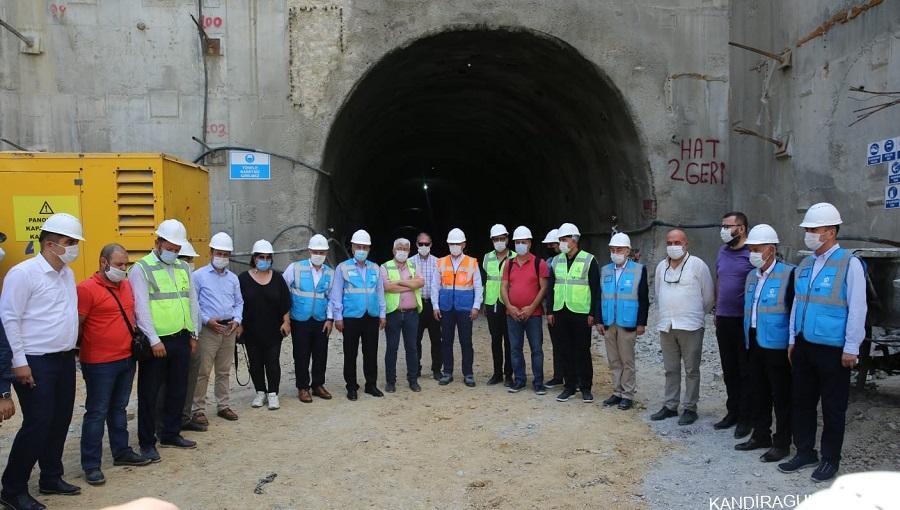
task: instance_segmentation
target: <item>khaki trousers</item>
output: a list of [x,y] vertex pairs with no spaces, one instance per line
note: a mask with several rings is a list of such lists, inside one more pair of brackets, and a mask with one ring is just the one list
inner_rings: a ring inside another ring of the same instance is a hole
[[677,411],[681,394],[681,365],[684,364],[685,376],[685,390],[684,397],[681,402],[684,409],[696,411],[699,398],[700,382],[700,366],[704,328],[692,331],[672,329],[668,332],[660,332],[660,339],[663,357],[665,374],[665,406],[671,410]]
[[627,331],[615,325],[606,328],[604,336],[605,340],[607,356],[612,378],[613,395],[626,399],[633,400],[635,395],[636,381],[635,356],[635,344],[637,335],[636,331]]
[[227,335],[221,335],[204,325],[200,333],[196,355],[191,360],[192,368],[196,367],[197,372],[196,383],[193,395],[192,413],[206,412],[206,399],[211,371],[215,371],[214,393],[217,403],[217,411],[221,411],[230,407],[230,371],[232,364],[236,337],[234,333]]

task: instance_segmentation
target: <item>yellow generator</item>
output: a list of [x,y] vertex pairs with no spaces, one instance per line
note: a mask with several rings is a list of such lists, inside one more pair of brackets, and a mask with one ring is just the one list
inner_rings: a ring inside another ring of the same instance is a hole
[[123,245],[128,251],[132,262],[147,254],[153,247],[156,226],[164,219],[175,218],[184,223],[190,240],[199,254],[198,267],[208,260],[209,220],[208,171],[203,167],[180,160],[172,156],[156,153],[68,153],[0,152],[0,245],[6,254],[0,265],[0,283],[10,267],[39,252],[38,238],[42,224],[52,214],[62,212],[73,214],[82,221],[86,241],[82,243],[80,257],[71,265],[77,281],[85,280],[98,269],[99,253],[104,245],[114,242]]

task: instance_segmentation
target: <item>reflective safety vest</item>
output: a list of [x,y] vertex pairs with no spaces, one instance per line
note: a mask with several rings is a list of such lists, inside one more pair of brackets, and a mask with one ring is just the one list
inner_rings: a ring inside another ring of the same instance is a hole
[[290,313],[291,319],[298,321],[306,321],[311,318],[317,321],[327,321],[327,311],[329,295],[333,284],[334,270],[324,263],[322,267],[322,273],[317,285],[314,285],[313,268],[309,259],[293,262],[293,280],[290,287],[292,302]]
[[[397,310],[399,307],[401,293],[385,292],[386,313],[390,313]],[[389,281],[399,281],[401,278],[400,271],[394,259],[382,264],[386,271]],[[415,289],[415,295],[417,307],[417,312],[421,312],[422,308],[421,289]],[[415,266],[407,262],[407,268],[411,278],[415,278]]]
[[[789,322],[792,303],[786,303],[787,288],[792,284],[790,279],[795,266],[777,262],[766,279],[760,292],[757,307],[756,342],[760,347],[768,349],[787,349],[789,341]],[[758,271],[754,270],[747,274],[745,286],[744,321],[745,347],[749,348],[750,337],[749,332],[751,326],[752,312],[759,278]]]
[[820,270],[813,279],[812,271],[816,259],[812,256],[806,257],[797,268],[794,279],[797,308],[795,315],[795,330],[798,335],[802,333],[804,339],[813,343],[837,347],[844,347],[846,326],[849,313],[847,298],[846,277],[852,255],[848,250],[840,248],[832,253]]
[[377,284],[380,277],[379,266],[370,261],[366,261],[365,268],[361,270],[354,259],[349,259],[338,266],[343,278],[343,317],[360,318],[365,314],[376,318],[380,316],[379,303],[377,292]]
[[187,330],[193,334],[195,330],[192,317],[190,297],[191,279],[190,270],[187,264],[181,260],[176,260],[171,267],[173,269],[174,279],[169,274],[169,266],[161,262],[155,254],[152,252],[135,262],[135,266],[140,268],[147,283],[149,295],[149,308],[156,333],[160,336],[168,336]]
[[574,257],[570,264],[565,254],[557,255],[553,262],[555,279],[554,288],[554,311],[558,311],[565,307],[573,313],[590,314],[591,292],[589,281],[589,269],[594,256],[582,250]]
[[484,304],[490,306],[495,305],[500,298],[501,279],[503,268],[509,259],[509,251],[506,257],[501,261],[497,257],[496,251],[491,251],[484,256],[483,260],[483,264],[486,274],[486,280],[484,283]]
[[637,324],[639,304],[638,291],[643,269],[643,265],[642,265],[628,259],[617,282],[614,263],[606,264],[601,270],[601,308],[603,324],[608,327],[614,324],[626,328],[635,328]]
[[450,255],[440,258],[437,263],[437,269],[441,276],[441,287],[439,291],[439,307],[441,311],[455,310],[460,311],[468,311],[473,308],[475,296],[474,279],[478,266],[477,260],[464,254],[458,268],[454,270]]

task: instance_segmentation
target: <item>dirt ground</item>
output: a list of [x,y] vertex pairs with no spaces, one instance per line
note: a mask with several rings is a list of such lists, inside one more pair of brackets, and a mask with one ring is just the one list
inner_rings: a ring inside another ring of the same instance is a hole
[[[647,416],[660,407],[664,379],[657,335],[651,331],[638,342],[638,407],[628,412],[602,408],[599,402],[611,392],[602,339],[594,334],[595,404],[555,402],[555,389],[540,397],[529,391],[509,395],[502,386],[486,386],[492,368],[485,319],[478,319],[475,330],[477,388],[466,388],[459,377],[446,388],[429,378],[421,380],[423,392],[413,393],[401,382],[396,393],[379,400],[361,393],[358,403],[345,400],[340,367],[343,359],[339,337],[333,333],[326,381],[336,399],[303,404],[296,399],[290,345],[284,342],[281,410],[251,409],[252,389],[231,384],[240,421],[230,423],[212,415],[209,432],[184,434],[199,443],[196,450],[161,449],[162,463],[140,468],[113,467],[107,445],[104,460],[107,485],[95,488],[85,484],[78,460],[83,397],[80,374],[76,410],[65,451],[66,479],[83,487],[80,497],[38,497],[51,508],[98,508],[148,495],[166,499],[184,509],[415,508],[709,508],[709,497],[761,494],[809,494],[821,488],[809,482],[808,473],[786,476],[757,460],[758,452],[734,452],[731,431],[714,431],[711,426],[724,412],[724,389],[712,325],[707,329],[703,357],[700,420],[690,427],[678,427],[674,419],[651,424]],[[878,393],[853,395],[849,413],[843,472],[900,468],[900,385],[895,378],[881,381]],[[0,428],[0,466],[5,466],[7,451],[19,422],[18,416]],[[129,409],[131,443],[136,445],[135,397]],[[545,337],[545,371],[548,377],[552,366],[549,337]],[[271,472],[278,476],[255,494],[256,483]],[[405,374],[402,347],[397,371],[402,382]],[[32,477],[32,492],[36,495],[37,470]],[[383,361],[379,362],[379,377],[383,388]],[[241,367],[242,382],[247,378],[246,367]]]

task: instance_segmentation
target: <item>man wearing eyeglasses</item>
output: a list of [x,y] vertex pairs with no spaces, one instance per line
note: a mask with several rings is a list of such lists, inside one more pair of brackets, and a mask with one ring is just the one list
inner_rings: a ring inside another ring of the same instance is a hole
[[[655,289],[659,312],[658,328],[663,356],[665,375],[665,402],[663,407],[651,416],[651,420],[658,421],[677,416],[680,400],[684,410],[678,421],[679,425],[689,425],[697,420],[697,404],[699,399],[700,371],[705,315],[712,309],[715,302],[715,291],[707,263],[687,252],[689,244],[686,232],[674,228],[666,234],[666,247],[667,257],[657,265],[655,276]],[[683,362],[685,373],[685,394],[681,399],[681,368]]]
[[[431,369],[434,380],[440,380],[442,373],[441,330],[439,321],[435,319],[433,304],[431,296],[431,285],[427,283],[421,289],[422,309],[419,316],[417,336],[418,377],[421,377],[422,342],[425,331],[428,331],[431,348]],[[415,268],[416,274],[421,274],[426,282],[431,282],[437,270],[437,257],[431,254],[432,238],[428,233],[423,232],[418,235],[416,243],[418,254],[410,261]]]

